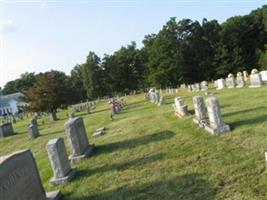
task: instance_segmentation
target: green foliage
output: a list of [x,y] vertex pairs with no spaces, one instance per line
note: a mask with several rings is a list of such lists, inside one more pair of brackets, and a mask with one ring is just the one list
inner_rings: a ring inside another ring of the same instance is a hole
[[24,96],[24,100],[29,103],[28,109],[35,112],[46,112],[55,113],[58,108],[65,108],[73,102],[73,96],[75,96],[71,87],[71,82],[69,77],[63,72],[55,71],[53,70],[48,72],[38,74],[36,77],[36,81],[33,86],[23,91]]
[[17,92],[21,92],[21,91],[26,89],[30,87],[34,84],[36,80],[35,79],[35,74],[33,73],[27,73],[27,72],[23,74],[18,79],[11,81],[10,81],[5,85],[3,91],[2,89],[3,94],[9,94]]

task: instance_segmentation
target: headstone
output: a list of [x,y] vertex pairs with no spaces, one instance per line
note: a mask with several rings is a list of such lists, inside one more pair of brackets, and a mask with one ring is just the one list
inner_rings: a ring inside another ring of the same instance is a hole
[[35,117],[31,119],[31,124],[38,126],[38,123],[36,117]]
[[246,82],[249,78],[248,72],[247,71],[243,71],[244,82],[245,80]]
[[188,85],[188,91],[191,92],[193,91],[192,85],[190,85],[192,84]]
[[207,123],[207,111],[206,106],[204,100],[205,99],[201,96],[194,96],[193,99],[194,108],[195,112],[195,117],[193,119],[194,122],[198,124],[201,128],[205,128],[204,127]]
[[65,131],[67,135],[72,151],[72,153],[70,157],[68,158],[72,161],[70,162],[77,162],[87,157],[92,153],[94,146],[89,144],[84,125],[83,119],[79,117],[75,117],[75,118],[70,119],[65,123],[64,128],[65,126]]
[[158,105],[160,106],[164,103],[164,99],[161,95]]
[[206,81],[202,81],[201,84],[201,91],[207,91],[208,89],[208,82]]
[[32,138],[33,139],[38,137],[39,136],[39,132],[38,125],[34,124],[30,124],[29,126],[28,124],[28,131],[30,138]]
[[224,79],[221,78],[221,79],[216,80],[217,84],[217,88],[216,89],[218,90],[226,88],[225,87],[225,83]]
[[235,78],[233,77],[229,77],[225,79],[226,84],[227,88],[234,88],[235,86]]
[[243,76],[237,76],[236,81],[236,85],[237,83],[236,88],[241,88],[245,86],[245,82]]
[[209,120],[209,122],[207,126],[205,126],[205,129],[209,132],[213,134],[219,134],[225,132],[230,131],[230,129],[229,125],[224,124],[223,119],[222,121],[220,106],[218,101],[216,97],[211,97],[206,100],[206,103]]
[[46,146],[50,162],[53,172],[54,176],[50,181],[51,184],[57,185],[69,182],[72,178],[73,179],[77,171],[76,169],[71,168],[68,158],[64,142],[65,141],[61,138],[58,138],[54,139],[50,139]]
[[0,138],[2,137],[6,137],[10,136],[15,135],[13,128],[12,123],[6,123],[0,126]]
[[255,74],[251,74],[250,77],[250,84],[249,88],[254,88],[261,87],[263,84],[262,77],[261,79],[261,74],[257,73]]
[[188,114],[187,107],[187,105],[185,105],[183,99],[180,97],[176,97],[174,100],[175,104],[173,106],[175,111],[175,115],[179,117],[180,117],[184,116]]
[[30,150],[25,150],[23,151],[19,151],[4,157],[0,157],[0,199],[3,200],[58,200],[60,197],[60,192],[58,191],[46,193],[42,185],[40,177],[35,160]]
[[267,81],[267,70],[263,70],[265,71],[261,71],[260,73],[262,80],[263,81],[265,81],[263,82]]

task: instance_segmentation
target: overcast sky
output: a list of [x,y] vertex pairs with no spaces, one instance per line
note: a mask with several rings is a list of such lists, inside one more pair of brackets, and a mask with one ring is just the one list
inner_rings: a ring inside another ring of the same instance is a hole
[[59,0],[51,2],[47,1],[19,1],[5,0],[2,4],[2,11],[3,43],[1,43],[1,48],[2,56],[0,70],[0,86],[2,86],[8,81],[18,78],[21,73],[46,71],[52,69],[61,70],[69,74],[71,69],[77,64],[84,62],[89,51],[95,51],[98,55],[102,57],[104,53],[110,54],[124,45],[128,45],[132,40],[137,42],[138,47],[142,47],[142,41],[145,35],[158,32],[170,17],[175,17],[179,20],[184,18],[188,18],[201,21],[203,18],[212,19],[216,19],[221,23],[231,16],[240,15],[244,15],[255,9],[267,4],[267,0],[225,1],[210,1],[212,0],[200,1],[196,0],[192,1],[179,0],[155,1],[150,0],[145,2],[138,0],[129,1],[117,0],[110,2],[107,0],[99,2],[93,0],[85,2],[86,0],[68,2]]

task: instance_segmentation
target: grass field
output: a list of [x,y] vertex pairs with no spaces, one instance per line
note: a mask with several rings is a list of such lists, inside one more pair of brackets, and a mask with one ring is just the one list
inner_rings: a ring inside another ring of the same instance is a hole
[[[76,200],[88,199],[92,200],[97,199],[119,200],[132,199],[161,199],[202,200],[225,199],[237,200],[254,199],[267,200],[267,179],[264,153],[267,149],[267,86],[256,89],[227,89],[219,91],[211,90],[220,101],[224,122],[230,125],[233,130],[220,136],[213,136],[201,129],[192,122],[193,115],[178,119],[174,116],[172,106],[174,96],[165,96],[165,104],[160,107],[144,100],[143,95],[125,97],[128,105],[112,122],[109,118],[109,109],[106,102],[101,102],[90,116],[80,112],[79,115],[84,119],[90,143],[94,143],[96,147],[94,154],[89,158],[75,165],[79,170],[75,179],[67,185],[54,187],[49,184],[52,173],[45,147],[50,138],[63,137],[69,151],[63,125],[66,121],[68,111],[62,111],[58,113],[59,121],[51,124],[47,118],[39,127],[41,136],[34,140],[28,138],[26,127],[30,119],[21,121],[13,126],[18,135],[0,140],[0,155],[4,155],[18,150],[30,148],[34,154],[43,183],[47,191],[61,189],[65,199]],[[204,92],[194,93],[189,93],[185,90],[180,90],[179,95],[183,97],[191,112],[193,114],[192,95],[204,95]],[[94,130],[103,126],[107,128],[106,135],[96,138],[91,137]]]

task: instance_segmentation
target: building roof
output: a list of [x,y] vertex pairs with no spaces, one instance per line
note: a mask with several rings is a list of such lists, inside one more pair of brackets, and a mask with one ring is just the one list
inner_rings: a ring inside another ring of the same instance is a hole
[[21,102],[21,101],[20,97],[23,96],[21,92],[20,94],[19,92],[17,93],[10,94],[8,95],[0,96],[0,107],[5,107],[9,106],[10,101],[15,100],[13,101]]

